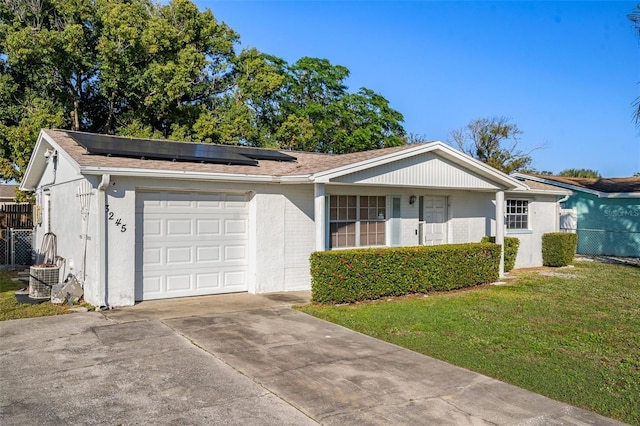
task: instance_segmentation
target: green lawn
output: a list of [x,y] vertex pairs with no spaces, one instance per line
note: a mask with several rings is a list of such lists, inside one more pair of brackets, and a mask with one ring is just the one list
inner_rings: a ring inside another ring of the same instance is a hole
[[[406,348],[464,367],[567,403],[640,426],[640,267],[614,265],[591,262],[576,262],[574,268],[551,269],[547,268],[513,271],[515,278],[502,286],[485,286],[464,291],[415,296],[346,306],[324,306],[312,305],[301,307],[302,311]],[[542,276],[540,272],[575,274],[577,278]]]
[[[23,304],[17,304],[15,297],[14,292],[26,286],[24,283],[12,281],[12,278],[18,277],[17,272],[0,271],[0,321],[15,319],[36,317],[65,314],[69,312],[69,305],[55,305],[49,302],[42,303],[37,305]],[[91,309],[91,305],[83,305]]]

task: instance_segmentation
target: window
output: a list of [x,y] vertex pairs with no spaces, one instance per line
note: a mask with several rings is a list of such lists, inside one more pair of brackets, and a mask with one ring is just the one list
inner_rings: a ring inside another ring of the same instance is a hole
[[386,196],[359,196],[331,195],[329,201],[330,248],[348,247],[375,246],[385,245],[386,211]]
[[507,229],[517,230],[522,229],[528,229],[528,200],[522,200],[506,199],[506,219]]

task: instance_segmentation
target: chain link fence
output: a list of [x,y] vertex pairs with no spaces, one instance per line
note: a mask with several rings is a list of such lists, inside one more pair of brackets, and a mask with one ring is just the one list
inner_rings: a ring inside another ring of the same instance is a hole
[[33,252],[33,229],[0,229],[0,265],[5,266],[28,266],[32,264]]
[[636,258],[640,257],[640,232],[628,231],[617,231],[597,229],[587,229],[561,228],[561,232],[572,232],[578,234],[578,241],[577,254],[586,255],[601,255],[627,257],[632,257]]

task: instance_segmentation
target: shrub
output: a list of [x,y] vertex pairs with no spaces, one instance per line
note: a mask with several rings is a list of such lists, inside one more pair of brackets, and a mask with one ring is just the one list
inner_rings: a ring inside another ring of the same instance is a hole
[[[505,236],[504,239],[505,244],[504,265],[504,271],[507,272],[513,269],[515,266],[516,259],[520,242],[519,238],[513,237],[509,237]],[[485,243],[488,242],[495,243],[495,237],[486,236],[482,238],[481,242]]]
[[500,256],[500,246],[488,243],[449,244],[448,245],[386,248],[358,249],[316,252],[311,255],[312,301],[322,303],[343,303],[438,290],[451,290],[491,282],[497,280]]
[[556,232],[552,233],[543,234],[542,239],[542,249],[543,265],[548,266],[565,266],[569,264],[573,261],[576,251],[578,238],[577,234],[573,233]]

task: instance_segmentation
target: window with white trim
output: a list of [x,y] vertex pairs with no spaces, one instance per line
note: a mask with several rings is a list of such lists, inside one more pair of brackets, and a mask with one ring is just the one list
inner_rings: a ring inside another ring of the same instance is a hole
[[330,248],[377,246],[386,245],[386,196],[380,196],[330,195],[329,200],[329,218]]
[[528,200],[510,199],[506,199],[506,226],[508,230],[527,230],[529,223],[528,216],[529,218],[529,211]]

